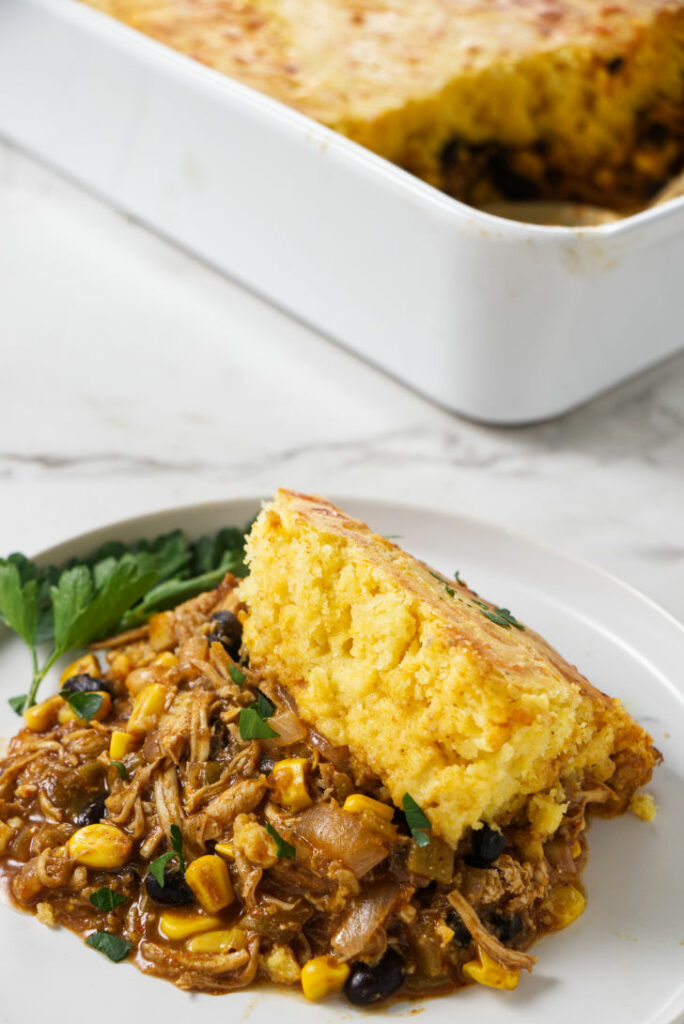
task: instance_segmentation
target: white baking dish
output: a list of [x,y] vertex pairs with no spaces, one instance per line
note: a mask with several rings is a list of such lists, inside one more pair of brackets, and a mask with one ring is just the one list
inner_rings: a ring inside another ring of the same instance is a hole
[[449,408],[491,423],[517,423],[556,415],[684,346],[684,199],[601,228],[573,229],[524,225],[483,214],[453,200],[339,135],[73,0],[2,0],[0,7],[0,131],[208,261]]

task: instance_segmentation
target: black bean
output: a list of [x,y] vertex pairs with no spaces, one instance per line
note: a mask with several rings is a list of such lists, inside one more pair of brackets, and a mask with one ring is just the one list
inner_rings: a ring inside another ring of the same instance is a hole
[[210,619],[213,624],[213,629],[208,635],[209,642],[220,642],[226,651],[234,660],[238,658],[242,641],[242,625],[235,614],[226,610],[222,610],[213,614]]
[[71,693],[98,692],[107,692],[110,696],[114,696],[114,688],[112,683],[106,680],[97,678],[84,673],[69,678],[62,684],[62,690]]
[[472,853],[464,857],[465,863],[471,867],[484,868],[488,867],[496,860],[506,847],[506,838],[502,833],[485,824],[479,829],[473,830],[471,836],[471,843]]
[[270,774],[274,767],[276,762],[274,758],[268,755],[262,755],[258,761],[258,768],[260,772],[266,775]]
[[516,913],[508,915],[502,913],[494,912],[486,919],[485,924],[488,930],[494,934],[503,945],[507,945],[518,936],[523,927],[523,921],[521,915]]
[[390,947],[376,965],[371,966],[361,961],[352,964],[350,973],[344,987],[345,994],[348,1000],[355,1005],[364,1006],[379,1002],[395,992],[403,983],[405,976],[403,961],[401,957],[395,950]]
[[410,835],[410,831],[404,812],[399,807],[395,807],[392,820],[392,823],[397,829],[400,834]]
[[460,917],[454,910],[450,910],[446,916],[446,923],[448,927],[454,931],[454,936],[450,941],[460,947],[466,947],[472,942],[472,938],[471,934]]
[[175,906],[187,905],[194,902],[194,895],[185,881],[183,876],[179,871],[171,869],[166,866],[164,873],[164,887],[160,886],[152,874],[148,873],[145,878],[145,886],[148,894],[152,900],[162,905]]
[[98,823],[106,814],[105,802],[107,794],[103,792],[94,799],[83,807],[74,817],[73,821],[79,828]]

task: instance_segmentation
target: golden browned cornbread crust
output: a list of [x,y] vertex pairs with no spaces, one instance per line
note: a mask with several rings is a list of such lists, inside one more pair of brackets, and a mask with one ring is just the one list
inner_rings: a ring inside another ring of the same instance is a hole
[[408,791],[428,815],[435,831],[454,845],[477,822],[502,823],[534,794],[541,794],[535,810],[543,832],[553,833],[562,816],[567,791],[608,783],[616,795],[607,810],[623,810],[636,789],[649,779],[657,755],[647,734],[618,703],[599,691],[531,629],[500,625],[487,618],[495,609],[462,584],[437,578],[430,568],[322,499],[279,490],[274,503],[266,505],[253,526],[248,544],[250,575],[240,587],[249,612],[244,628],[244,642],[252,663],[269,674],[295,698],[300,714],[333,743],[348,746],[355,758],[383,781],[397,805]]
[[610,4],[587,0],[288,0],[86,0],[137,29],[297,109],[460,198],[479,203],[502,194],[514,199],[543,195],[625,206],[644,200],[680,166],[684,149],[684,2],[680,0],[626,0]]

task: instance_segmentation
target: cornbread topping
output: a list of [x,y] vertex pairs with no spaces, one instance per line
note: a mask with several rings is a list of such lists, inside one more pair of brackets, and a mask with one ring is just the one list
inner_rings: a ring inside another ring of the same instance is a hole
[[583,911],[588,818],[631,810],[649,820],[654,803],[639,791],[660,757],[649,737],[617,701],[600,693],[510,609],[489,603],[459,580],[434,571],[321,498],[281,491],[254,522],[246,549],[251,574],[240,582],[229,573],[217,587],[152,617],[73,661],[62,673],[60,693],[24,708],[24,725],[0,762],[0,881],[15,904],[50,925],[64,924],[114,963],[133,957],[140,968],[190,990],[227,993],[264,979],[298,988],[311,1001],[342,992],[353,1005],[369,1006],[392,997],[444,993],[469,983],[511,991],[536,961],[527,950],[538,937],[571,924]]
[[684,162],[684,3],[680,0],[625,0],[607,5],[585,0],[324,0],[313,4],[288,0],[86,0],[106,12],[183,53],[297,109],[461,199],[478,204],[500,197],[516,199],[547,198],[587,201],[626,210],[646,201]]

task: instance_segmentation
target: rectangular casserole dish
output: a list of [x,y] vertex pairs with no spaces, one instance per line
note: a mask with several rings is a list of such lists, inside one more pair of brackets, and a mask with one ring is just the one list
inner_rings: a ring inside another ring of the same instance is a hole
[[467,207],[325,127],[73,0],[5,0],[0,9],[0,132],[298,317],[450,409],[487,423],[516,424],[558,415],[626,377],[684,347],[684,198],[602,227],[575,229],[536,226],[503,220]]

